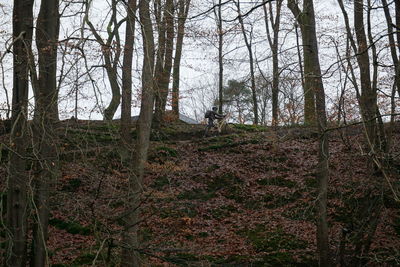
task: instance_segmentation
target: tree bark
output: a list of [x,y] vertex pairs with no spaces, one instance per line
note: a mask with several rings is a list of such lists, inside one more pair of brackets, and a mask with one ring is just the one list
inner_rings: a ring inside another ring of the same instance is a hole
[[132,124],[131,112],[132,104],[131,105],[132,98],[132,67],[135,26],[136,0],[129,0],[127,6],[127,12],[126,31],[124,51],[123,61],[122,82],[122,95],[121,118],[121,135],[123,143],[128,147],[130,147],[131,143],[130,129]]
[[144,53],[142,75],[142,93],[140,114],[137,124],[137,130],[136,151],[134,161],[134,175],[130,176],[129,184],[130,184],[129,192],[131,192],[133,200],[131,206],[133,211],[129,217],[129,221],[125,222],[125,231],[133,234],[132,244],[124,244],[126,249],[128,249],[133,256],[133,261],[129,262],[122,262],[122,266],[141,266],[141,261],[140,256],[137,250],[139,246],[138,229],[138,224],[140,216],[140,197],[143,190],[143,181],[144,169],[147,158],[148,151],[150,140],[154,100],[154,83],[153,79],[155,55],[154,40],[152,24],[150,13],[149,4],[150,0],[140,0],[138,5],[141,28],[143,39],[143,47]]
[[173,74],[172,97],[172,107],[173,113],[176,118],[179,118],[179,109],[180,87],[179,89],[180,81],[180,69],[182,53],[183,42],[185,30],[185,24],[187,17],[189,9],[190,4],[190,0],[179,0],[178,22],[177,35],[175,54],[173,65]]
[[154,122],[156,127],[163,122],[168,95],[168,92],[172,66],[173,49],[174,33],[174,21],[173,23],[174,7],[173,0],[166,0],[163,10],[164,10],[164,18],[159,27],[159,36],[162,36],[159,39],[159,47],[157,55],[156,72],[155,81],[157,82],[156,87],[157,88],[155,106]]
[[288,0],[289,7],[298,20],[301,16],[302,34],[303,40],[305,81],[307,89],[312,91],[315,98],[316,112],[316,120],[320,136],[318,144],[318,164],[316,170],[318,185],[317,212],[317,247],[319,255],[319,266],[331,266],[329,246],[329,238],[327,218],[327,193],[329,169],[328,165],[329,149],[328,138],[326,130],[327,126],[325,95],[319,62],[318,49],[315,25],[315,18],[313,0],[304,0],[303,5],[303,12],[301,12],[294,0]]
[[219,113],[223,115],[223,100],[224,102],[223,95],[223,65],[223,38],[224,36],[222,24],[222,12],[221,0],[219,0],[218,5],[218,10],[216,15],[217,19],[218,44],[218,59],[219,67],[218,80],[219,108]]
[[376,121],[375,117],[377,108],[377,95],[375,90],[371,87],[370,66],[367,41],[364,27],[363,10],[363,0],[354,0],[354,24],[358,48],[357,55],[357,59],[360,71],[361,92],[360,101],[360,106],[362,114],[363,119],[365,122],[367,130],[367,138],[370,145],[372,145],[372,150],[374,150],[376,139]]
[[[120,104],[121,98],[121,92],[120,87],[118,81],[118,65],[121,53],[119,33],[119,28],[125,20],[117,21],[117,0],[111,0],[111,17],[109,22],[107,26],[107,31],[108,37],[105,43],[102,37],[101,37],[94,26],[89,19],[89,5],[88,0],[85,1],[87,6],[86,10],[85,21],[88,25],[96,40],[101,46],[101,50],[103,55],[104,61],[104,67],[106,70],[110,85],[112,94],[112,98],[108,106],[104,111],[104,120],[112,120]],[[114,49],[112,46],[114,42],[117,47]],[[115,51],[114,57],[112,57],[112,52]]]
[[251,87],[253,104],[254,124],[257,125],[259,121],[257,96],[255,80],[254,63],[252,48],[251,39],[251,35],[250,37],[250,41],[247,35],[245,30],[243,18],[241,14],[240,5],[240,0],[238,0],[236,3],[238,14],[238,19],[241,26],[242,33],[245,41],[245,44],[247,48],[249,56],[250,76],[251,83]]
[[59,15],[58,11],[59,5],[59,0],[42,0],[37,21],[36,32],[36,42],[38,50],[39,73],[35,112],[33,125],[34,129],[34,153],[37,157],[35,184],[35,198],[36,220],[33,235],[33,266],[45,266],[49,264],[46,246],[46,242],[48,237],[49,201],[50,192],[53,188],[57,171],[58,164],[57,151],[54,129],[54,122],[58,119],[57,98],[56,76],[57,68],[57,46],[59,30]]
[[7,215],[6,222],[10,235],[5,254],[4,261],[5,266],[10,266],[23,267],[26,265],[27,253],[27,216],[28,211],[27,202],[27,197],[29,182],[28,173],[25,171],[26,167],[26,146],[28,137],[26,132],[29,82],[28,74],[29,70],[29,50],[31,49],[33,28],[33,0],[14,0],[13,15],[13,37],[14,41],[13,48],[13,88],[12,111],[12,130],[10,136],[10,146],[11,148],[8,172],[7,203]]
[[308,7],[307,0],[303,4],[303,13],[298,7],[294,0],[288,0],[288,7],[292,12],[300,26],[302,36],[303,46],[304,73],[304,123],[307,125],[316,125],[315,93],[312,88],[313,62],[309,60],[313,57],[310,45],[312,37],[311,33],[313,30],[312,23],[312,19],[310,15],[304,9]]
[[[281,7],[284,0],[278,0],[276,3],[276,9],[275,20],[274,17],[272,7],[272,3],[269,3],[269,13],[267,10],[266,3],[263,7],[266,27],[268,42],[272,52],[273,68],[272,93],[272,126],[276,126],[279,121],[279,104],[278,100],[279,96],[279,69],[278,48],[280,25],[280,21]],[[271,25],[273,32],[271,37],[268,20],[270,20]]]
[[[121,133],[122,149],[121,153],[123,162],[126,164],[128,169],[130,169],[132,158],[131,156],[132,152],[132,139],[130,133],[132,123],[131,112],[132,86],[132,64],[134,40],[135,26],[136,0],[129,0],[127,4],[127,12],[126,31],[123,62],[122,87],[122,96],[121,119]],[[134,266],[135,260],[135,255],[129,248],[130,245],[137,242],[136,232],[131,232],[132,228],[128,226],[135,220],[135,217],[131,218],[131,216],[126,216],[123,227],[125,231],[122,232],[122,242],[124,245],[121,254],[121,262],[125,266]],[[127,211],[132,208],[129,204],[132,199],[127,199]],[[129,180],[132,180],[131,176]]]

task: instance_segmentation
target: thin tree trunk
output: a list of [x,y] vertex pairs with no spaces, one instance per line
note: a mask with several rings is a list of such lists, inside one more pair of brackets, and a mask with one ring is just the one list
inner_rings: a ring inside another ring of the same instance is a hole
[[[131,220],[124,230],[134,234],[133,243],[127,247],[133,255],[134,259],[132,263],[126,263],[126,266],[141,266],[140,256],[136,249],[139,247],[138,229],[138,225],[140,213],[140,209],[139,205],[140,201],[140,196],[143,189],[143,179],[145,163],[146,163],[150,139],[150,135],[152,120],[154,100],[154,85],[153,76],[155,56],[154,40],[152,24],[149,7],[149,0],[140,0],[138,5],[143,41],[144,56],[143,60],[142,83],[142,93],[140,114],[137,124],[137,130],[136,151],[134,161],[134,175],[130,179],[130,192],[136,195],[133,196],[134,200],[132,204],[134,211],[131,218]],[[121,264],[125,266],[125,263]]]
[[[280,24],[280,20],[281,8],[283,0],[278,0],[276,3],[276,9],[275,20],[274,17],[272,7],[272,3],[269,3],[269,13],[267,10],[266,3],[263,7],[266,27],[268,42],[272,52],[273,68],[272,93],[272,126],[276,126],[279,121],[279,105],[278,101],[279,93],[279,70],[278,47],[279,36]],[[270,32],[268,19],[270,19],[272,29],[273,29],[272,38]]]
[[[132,126],[131,110],[132,88],[132,64],[134,40],[135,26],[136,0],[129,0],[127,4],[127,12],[126,31],[123,63],[122,86],[122,95],[121,118],[121,132],[122,150],[121,152],[124,165],[125,163],[130,170],[132,158],[131,156],[132,152],[132,138],[130,134],[131,124]],[[121,263],[125,266],[130,267],[134,267],[135,259],[135,255],[130,248],[131,245],[137,243],[137,233],[130,231],[135,229],[129,226],[135,221],[135,217],[131,218],[133,216],[127,216],[124,219],[124,230],[122,233],[122,244],[124,244],[121,254]],[[132,208],[130,204],[131,198],[127,198],[127,210],[131,210]],[[129,180],[133,180],[131,176]]]
[[136,0],[129,0],[127,6],[127,12],[126,31],[124,51],[123,61],[122,84],[122,95],[121,118],[121,135],[123,143],[128,147],[130,146],[131,142],[130,130],[132,123],[131,113],[132,87],[132,71],[133,49],[134,44],[135,22],[136,4]]
[[164,64],[163,68],[159,82],[159,87],[158,85],[160,91],[159,96],[160,96],[159,103],[159,117],[162,123],[164,117],[166,106],[169,90],[169,86],[171,74],[172,66],[173,53],[174,31],[174,22],[173,18],[174,14],[174,7],[173,0],[166,0],[165,13],[166,36],[165,43],[165,53]]
[[241,13],[240,6],[240,0],[236,2],[236,3],[238,14],[239,24],[240,22],[242,32],[245,42],[249,55],[250,74],[251,86],[253,104],[254,124],[257,125],[259,121],[258,110],[257,94],[256,89],[255,81],[254,62],[252,48],[251,39],[251,35],[250,37],[250,41],[247,35],[245,30],[244,23]]
[[[383,7],[386,19],[388,30],[388,37],[391,54],[393,63],[395,68],[393,88],[392,92],[391,101],[391,113],[393,114],[395,110],[395,104],[394,97],[395,99],[396,89],[400,97],[400,79],[399,75],[400,69],[399,60],[397,54],[396,46],[392,24],[393,24],[388,5],[387,0],[382,0]],[[391,144],[394,125],[394,117],[392,114],[387,134],[387,146],[385,151],[386,153],[390,151]],[[398,0],[394,2],[399,2]]]
[[161,0],[155,0],[154,5],[155,12],[157,30],[158,34],[158,47],[156,53],[156,59],[154,76],[155,104],[155,109],[153,119],[153,127],[158,129],[162,121],[161,112],[161,89],[162,78],[164,70],[165,59],[166,47],[166,5],[163,6]]
[[312,91],[315,96],[316,112],[317,125],[320,135],[318,146],[318,163],[316,171],[318,182],[317,215],[317,247],[319,255],[319,266],[331,266],[329,246],[329,238],[327,218],[327,193],[329,169],[328,166],[329,150],[328,137],[326,132],[327,124],[325,98],[325,94],[323,85],[319,60],[315,24],[315,20],[313,0],[304,0],[303,5],[303,11],[301,12],[298,6],[293,0],[288,0],[288,6],[292,12],[298,19],[301,17],[302,33],[303,40],[305,81],[307,89]]
[[33,235],[33,266],[44,266],[49,265],[46,244],[48,236],[48,222],[50,209],[49,204],[49,200],[50,192],[53,188],[57,172],[58,162],[54,129],[54,123],[58,118],[57,107],[57,90],[56,83],[57,61],[57,46],[59,30],[59,15],[58,11],[59,5],[59,0],[42,0],[36,26],[36,41],[38,49],[39,63],[38,92],[36,102],[34,121],[34,154],[39,158],[36,167],[37,174],[35,178],[35,198],[36,220]]
[[218,45],[218,62],[219,66],[218,81],[218,90],[219,100],[218,98],[219,106],[219,113],[222,114],[223,112],[223,68],[223,40],[224,36],[222,24],[222,11],[221,0],[219,0],[218,4],[217,15],[216,13],[217,21]]
[[26,265],[27,248],[26,244],[27,232],[27,216],[28,211],[27,202],[27,196],[29,181],[28,173],[25,171],[26,167],[26,146],[28,137],[26,132],[29,81],[28,77],[29,63],[29,59],[28,55],[31,48],[33,28],[33,0],[14,0],[13,15],[13,37],[14,41],[13,48],[13,87],[12,110],[12,130],[10,136],[11,150],[8,170],[7,205],[7,216],[6,221],[10,237],[4,257],[4,262],[5,266],[22,267]]
[[[312,89],[313,69],[313,62],[309,60],[313,57],[312,52],[313,52],[309,46],[311,38],[310,23],[310,16],[304,11],[302,13],[293,0],[288,0],[288,6],[291,10],[300,26],[302,37],[303,49],[304,71],[304,123],[307,125],[316,125],[316,120],[315,97],[315,93]],[[306,3],[303,3],[304,9],[307,7]]]
[[[111,17],[109,22],[107,26],[107,31],[108,37],[105,43],[102,37],[101,37],[94,26],[89,19],[89,5],[90,1],[86,0],[86,8],[85,21],[88,25],[96,40],[101,46],[101,49],[105,63],[104,66],[105,67],[110,84],[112,94],[112,98],[108,106],[104,111],[104,120],[112,120],[120,104],[121,98],[121,94],[119,85],[118,80],[118,66],[119,60],[121,53],[119,33],[119,28],[125,20],[117,21],[117,0],[111,0]],[[112,57],[113,43],[118,47],[114,50],[115,52],[114,57]]]
[[173,113],[176,118],[179,118],[179,104],[180,92],[179,88],[180,82],[180,69],[182,53],[184,35],[185,31],[185,24],[187,17],[191,0],[179,0],[178,22],[177,35],[175,54],[173,66],[173,74],[172,97],[172,107]]
[[370,64],[368,52],[368,46],[364,27],[363,10],[363,0],[354,0],[354,24],[357,42],[358,45],[357,58],[360,71],[361,91],[360,102],[360,106],[364,121],[365,121],[367,132],[367,138],[372,150],[374,150],[376,139],[376,122],[375,118],[377,107],[377,96],[376,92],[371,86],[370,68]]

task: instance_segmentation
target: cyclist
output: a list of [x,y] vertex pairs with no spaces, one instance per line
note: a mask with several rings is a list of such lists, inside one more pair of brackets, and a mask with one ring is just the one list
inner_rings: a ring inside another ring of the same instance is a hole
[[225,116],[221,114],[217,113],[217,109],[218,110],[216,106],[214,106],[213,105],[212,110],[207,110],[205,114],[205,118],[208,119],[208,122],[206,127],[204,136],[207,136],[209,130],[214,127],[214,121],[215,119],[219,119],[219,120],[224,118]]

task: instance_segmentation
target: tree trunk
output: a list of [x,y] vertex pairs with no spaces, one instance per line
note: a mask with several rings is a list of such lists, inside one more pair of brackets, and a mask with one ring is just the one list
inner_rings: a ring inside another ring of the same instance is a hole
[[126,31],[124,51],[123,61],[122,84],[122,95],[121,118],[121,135],[124,146],[129,148],[131,144],[130,130],[132,123],[131,113],[132,87],[132,71],[133,49],[134,44],[135,22],[136,4],[136,0],[129,0],[127,6],[127,12]]
[[[400,31],[397,29],[400,29],[400,0],[394,0],[395,6],[395,14],[396,20],[395,18],[396,23],[396,27],[397,31],[396,30],[397,43],[397,47],[400,54]],[[399,95],[400,97],[400,93],[399,91]]]
[[296,17],[301,20],[303,41],[305,81],[307,90],[312,90],[313,95],[315,95],[316,113],[317,124],[320,135],[318,146],[318,163],[316,171],[318,182],[317,215],[317,247],[319,255],[319,266],[330,266],[331,262],[329,248],[329,238],[327,218],[327,191],[329,170],[328,165],[329,150],[328,137],[326,132],[327,124],[325,100],[325,94],[323,85],[319,60],[315,24],[315,20],[313,0],[304,0],[302,13],[297,5],[293,0],[288,0],[288,6]]
[[153,30],[149,7],[149,0],[140,0],[138,5],[143,41],[144,54],[142,76],[142,94],[140,114],[137,124],[137,130],[136,151],[134,161],[134,175],[130,176],[129,184],[130,200],[132,197],[132,203],[130,206],[132,211],[125,221],[124,231],[130,233],[131,235],[128,241],[133,243],[128,244],[124,244],[125,253],[130,253],[132,257],[127,257],[126,260],[130,259],[130,262],[121,262],[121,266],[132,266],[136,267],[141,266],[140,256],[137,250],[139,246],[138,228],[138,224],[140,216],[140,198],[143,187],[143,179],[145,163],[146,164],[149,145],[153,111],[154,99],[154,83],[153,79],[154,63],[154,54],[155,54]]
[[[134,40],[135,26],[136,0],[129,0],[127,6],[127,12],[126,31],[123,62],[122,87],[122,96],[121,119],[121,134],[122,150],[121,152],[123,161],[127,168],[130,169],[132,158],[131,156],[132,152],[132,138],[130,134],[131,124],[132,126],[131,110],[132,88],[132,64]],[[121,254],[121,262],[125,266],[134,266],[135,260],[135,255],[129,247],[137,241],[136,232],[130,232],[135,229],[129,226],[130,224],[135,221],[135,217],[131,218],[133,216],[127,216],[124,219],[124,230],[122,233],[122,242],[124,245]],[[128,211],[133,208],[130,205],[131,198],[128,198],[126,207]],[[129,191],[128,194],[135,193]]]
[[313,52],[309,46],[312,38],[310,28],[312,28],[311,23],[311,16],[305,12],[305,7],[306,9],[308,5],[306,0],[303,4],[304,11],[302,13],[293,0],[288,0],[288,6],[290,10],[291,10],[300,26],[302,36],[303,44],[304,75],[304,123],[307,125],[316,125],[315,93],[312,88],[313,70],[314,66],[312,61],[310,60],[313,56],[312,54]]
[[49,265],[46,244],[48,235],[49,201],[50,192],[53,188],[57,173],[58,161],[56,150],[56,143],[54,129],[53,130],[54,123],[58,118],[57,107],[57,92],[56,83],[57,61],[57,47],[59,28],[59,15],[58,11],[59,5],[59,0],[42,0],[36,26],[36,40],[38,51],[39,72],[36,104],[34,120],[34,152],[38,159],[36,166],[35,189],[35,196],[36,220],[33,235],[33,266],[44,266]]
[[219,0],[218,5],[218,10],[216,15],[217,19],[218,44],[218,60],[219,66],[218,81],[219,109],[219,113],[222,114],[223,112],[223,39],[224,35],[222,25],[222,12],[221,0]]
[[[105,42],[89,19],[89,1],[86,2],[87,7],[86,8],[85,21],[88,25],[96,40],[101,46],[101,49],[103,56],[105,62],[104,67],[106,70],[107,74],[110,84],[112,94],[112,98],[108,106],[104,111],[104,120],[112,120],[120,104],[121,98],[121,94],[119,85],[118,80],[118,65],[121,52],[119,33],[119,28],[124,20],[117,21],[117,8],[118,0],[111,0],[111,17],[109,22],[107,26],[107,31],[108,37]],[[115,51],[114,57],[112,57],[112,51]],[[114,50],[113,43],[117,46]]]
[[12,111],[12,130],[10,136],[11,147],[8,174],[7,203],[7,216],[6,221],[10,236],[4,260],[5,266],[25,267],[26,263],[27,249],[26,243],[27,233],[27,195],[29,183],[28,173],[25,171],[26,167],[26,146],[28,138],[26,130],[29,82],[28,74],[29,66],[28,50],[31,49],[33,28],[33,0],[14,0],[13,15],[13,37],[14,41],[13,48],[13,88]]
[[376,121],[374,118],[376,113],[377,105],[377,97],[376,93],[371,86],[370,70],[370,66],[367,41],[364,27],[363,12],[363,0],[354,0],[354,24],[357,42],[358,45],[357,58],[360,71],[361,88],[360,105],[361,110],[363,118],[365,122],[367,130],[367,138],[370,145],[372,145],[373,150],[375,146],[376,136]]
[[249,55],[250,74],[251,86],[253,104],[254,124],[257,125],[259,121],[258,110],[257,94],[256,89],[255,81],[254,62],[252,50],[251,37],[250,35],[250,41],[247,35],[245,30],[244,23],[241,13],[240,6],[240,1],[237,1],[236,3],[238,14],[239,24],[240,22],[242,32]]
[[166,48],[166,5],[163,6],[161,0],[154,1],[155,11],[154,10],[156,21],[156,27],[158,35],[158,46],[156,54],[156,58],[155,67],[154,77],[155,109],[153,119],[153,127],[158,128],[162,120],[161,115],[161,82],[164,69]]
[[[159,43],[159,47],[162,46],[164,50],[160,54],[157,59],[159,63],[156,64],[156,70],[159,69],[156,73],[157,89],[155,109],[154,120],[157,125],[163,122],[167,100],[168,96],[170,79],[172,66],[173,48],[174,34],[174,24],[173,20],[174,10],[173,0],[167,0],[164,7],[164,21],[165,27],[160,27],[162,32],[160,36],[164,36]],[[157,65],[161,65],[158,68]]]
[[182,53],[183,42],[185,29],[185,24],[190,4],[190,0],[179,0],[178,23],[177,37],[176,44],[175,54],[173,66],[173,74],[172,97],[172,107],[173,113],[176,118],[179,118],[179,100],[180,96],[179,92],[180,92],[179,88],[180,80],[180,68]]
[[[274,17],[272,7],[272,3],[269,3],[269,15],[267,10],[266,3],[263,7],[266,27],[268,42],[272,52],[273,68],[272,93],[272,126],[276,126],[279,121],[279,104],[278,100],[279,94],[279,70],[278,47],[279,36],[280,24],[280,18],[281,8],[283,0],[278,0],[276,3],[276,9],[275,20]],[[273,31],[273,35],[271,38],[268,19],[270,19],[271,24]]]

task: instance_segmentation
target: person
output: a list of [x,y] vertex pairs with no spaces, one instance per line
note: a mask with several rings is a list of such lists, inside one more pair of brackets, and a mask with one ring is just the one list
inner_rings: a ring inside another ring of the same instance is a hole
[[213,105],[212,110],[207,110],[205,114],[205,118],[209,119],[208,120],[204,136],[207,136],[209,130],[214,127],[214,120],[217,119],[223,119],[225,116],[221,114],[217,113],[217,109],[218,110],[216,106],[214,106]]

